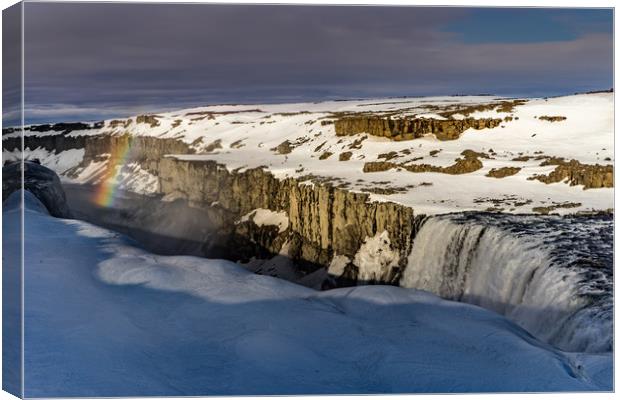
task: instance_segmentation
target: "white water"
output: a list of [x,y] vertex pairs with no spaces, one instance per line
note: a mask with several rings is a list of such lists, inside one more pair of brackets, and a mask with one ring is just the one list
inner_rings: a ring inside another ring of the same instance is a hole
[[608,318],[598,318],[600,311],[592,306],[587,296],[581,296],[579,290],[582,285],[579,269],[558,267],[553,261],[549,251],[537,235],[517,235],[505,229],[476,222],[456,222],[448,216],[427,219],[416,237],[400,285],[406,287],[427,290],[445,298],[475,304],[505,315],[539,338],[564,350],[595,352],[611,350],[612,321]]

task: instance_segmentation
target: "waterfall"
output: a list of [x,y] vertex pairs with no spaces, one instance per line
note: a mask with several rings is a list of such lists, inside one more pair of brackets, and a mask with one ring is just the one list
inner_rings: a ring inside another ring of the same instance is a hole
[[[613,301],[610,289],[601,294],[601,285],[597,287],[596,292],[586,289],[592,284],[583,278],[601,270],[589,271],[575,264],[573,258],[560,256],[570,251],[560,251],[554,242],[579,244],[575,238],[556,239],[567,232],[550,229],[550,221],[544,220],[545,228],[538,231],[527,224],[536,225],[536,216],[529,219],[521,232],[507,221],[500,224],[487,215],[485,220],[448,215],[428,218],[414,240],[408,262],[400,281],[400,286],[426,290],[445,298],[478,305],[504,315],[537,337],[563,350],[596,352],[611,351],[612,343],[612,309]],[[611,286],[611,277],[607,283]]]

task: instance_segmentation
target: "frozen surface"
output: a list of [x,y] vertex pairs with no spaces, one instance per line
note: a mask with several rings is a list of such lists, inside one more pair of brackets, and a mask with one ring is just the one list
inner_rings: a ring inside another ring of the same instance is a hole
[[[612,359],[610,354],[562,353],[542,343],[500,315],[470,305],[443,300],[426,292],[387,286],[368,286],[319,292],[278,279],[252,274],[232,262],[183,256],[157,256],[141,250],[119,234],[76,220],[63,220],[50,217],[32,195],[25,193],[26,204],[25,219],[25,375],[27,397],[344,393],[535,391],[590,391],[611,389]],[[18,192],[4,203],[5,230],[20,219]]]
[[520,216],[483,213],[458,213],[427,218],[414,240],[408,263],[399,282],[401,286],[427,290],[448,299],[475,304],[502,314],[546,342],[568,351],[611,352],[613,348],[613,216]]

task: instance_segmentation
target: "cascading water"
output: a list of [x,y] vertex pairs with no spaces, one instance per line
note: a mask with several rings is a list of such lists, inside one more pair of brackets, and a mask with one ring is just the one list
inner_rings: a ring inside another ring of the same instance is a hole
[[464,213],[433,217],[426,220],[415,238],[406,268],[400,280],[400,286],[426,290],[446,298],[478,305],[505,315],[539,338],[565,351],[606,352],[612,350],[613,316],[613,218],[608,216],[577,216],[569,217],[549,216],[497,215],[481,213]]

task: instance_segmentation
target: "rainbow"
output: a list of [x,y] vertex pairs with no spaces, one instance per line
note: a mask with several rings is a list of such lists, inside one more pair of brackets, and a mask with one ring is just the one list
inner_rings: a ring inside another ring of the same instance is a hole
[[98,205],[104,207],[110,207],[114,205],[114,200],[118,189],[119,183],[117,179],[118,174],[126,162],[131,150],[131,137],[128,136],[122,137],[112,145],[113,149],[107,163],[106,169],[97,187],[92,200]]

